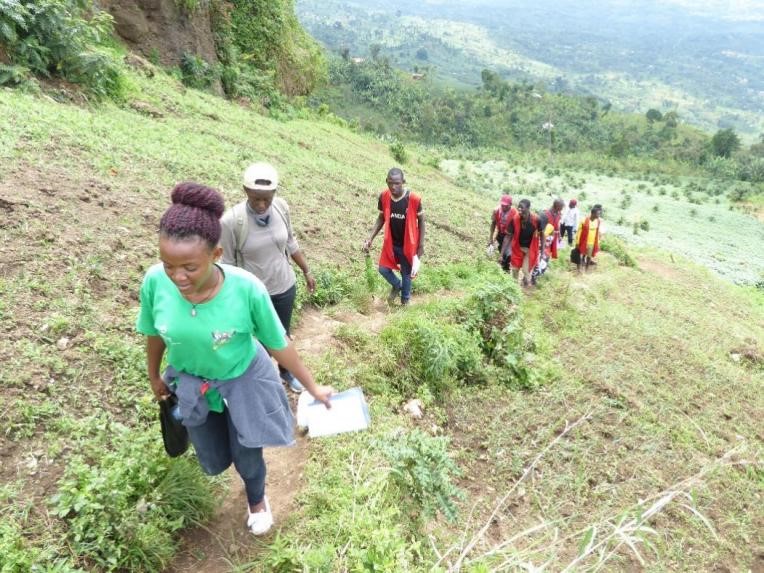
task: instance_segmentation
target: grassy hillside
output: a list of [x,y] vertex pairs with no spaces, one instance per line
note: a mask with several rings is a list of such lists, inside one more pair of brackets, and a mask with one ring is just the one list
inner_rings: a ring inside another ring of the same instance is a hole
[[[499,195],[499,183],[487,194],[430,166],[431,158],[413,147],[406,168],[409,186],[422,194],[429,225],[426,260],[411,313],[378,308],[375,325],[356,310],[370,313],[369,288],[381,295],[383,286],[358,250],[376,215],[376,196],[393,161],[386,145],[316,116],[265,118],[247,108],[189,89],[156,70],[149,76],[130,71],[130,103],[83,107],[4,89],[0,90],[0,208],[5,216],[0,224],[0,414],[0,570],[27,571],[36,563],[58,571],[159,570],[171,563],[179,529],[210,518],[226,491],[226,483],[202,478],[191,455],[170,463],[163,454],[144,370],[142,340],[132,331],[142,271],[157,260],[156,227],[174,182],[192,178],[221,188],[229,204],[240,199],[238,176],[249,161],[265,159],[279,166],[297,231],[309,261],[323,277],[324,296],[341,302],[320,315],[331,340],[307,358],[321,379],[343,388],[360,384],[370,398],[375,422],[371,432],[312,443],[300,495],[302,508],[261,544],[252,543],[233,563],[246,571],[430,570],[448,548],[488,519],[489,509],[568,421],[591,414],[525,477],[484,538],[466,556],[464,571],[496,570],[511,552],[537,564],[547,557],[563,565],[609,528],[604,521],[638,513],[633,505],[672,487],[689,495],[649,520],[657,536],[644,529],[628,531],[652,543],[642,554],[650,570],[704,570],[715,564],[735,570],[755,566],[762,543],[762,375],[764,307],[760,291],[736,288],[687,263],[668,264],[661,253],[643,253],[639,270],[620,267],[606,254],[596,274],[575,278],[560,264],[537,292],[525,296],[483,256],[488,215]],[[550,536],[509,538],[542,519],[565,533],[556,542]],[[425,405],[425,419],[415,423],[400,412],[401,403],[417,395]],[[616,570],[638,558],[627,548],[610,545]],[[455,563],[456,547],[440,564]],[[340,318],[351,311],[354,318],[342,327]],[[454,461],[465,474],[457,482]]]

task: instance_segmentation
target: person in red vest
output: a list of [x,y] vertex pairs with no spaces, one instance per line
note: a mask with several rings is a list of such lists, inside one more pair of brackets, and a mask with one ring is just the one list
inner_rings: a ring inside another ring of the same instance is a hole
[[597,254],[599,250],[599,243],[602,209],[601,204],[596,204],[591,208],[590,216],[586,218],[579,224],[575,241],[580,255],[577,265],[578,272],[584,264],[586,271],[592,265],[597,264],[592,260]]
[[544,213],[548,223],[552,225],[553,229],[553,237],[551,243],[550,249],[551,259],[558,259],[558,248],[560,240],[560,228],[561,216],[564,205],[564,201],[558,198],[553,201],[551,209],[546,210]]
[[546,217],[537,215],[531,212],[531,202],[527,199],[523,199],[519,202],[517,210],[509,227],[504,249],[510,257],[510,265],[513,276],[518,279],[520,268],[523,272],[522,285],[535,284],[532,273],[538,262],[540,251],[544,243],[543,231],[546,225]]
[[[388,299],[392,303],[399,295],[402,305],[408,305],[411,293],[412,267],[414,276],[418,267],[418,259],[424,255],[425,224],[421,198],[404,187],[405,177],[402,169],[394,168],[388,172],[386,182],[388,187],[379,195],[378,202],[379,215],[368,239],[364,242],[363,249],[368,252],[375,237],[384,226],[384,241],[379,261],[379,272],[392,287]],[[400,271],[400,278],[395,274],[395,270]]]
[[[499,206],[494,210],[492,216],[488,246],[491,247],[494,243],[494,236],[499,248],[500,252],[504,252],[503,245],[504,240],[507,234],[507,230],[516,212],[512,205],[512,197],[508,195],[502,195]],[[504,270],[508,270],[509,261],[507,257],[501,256],[501,265]]]

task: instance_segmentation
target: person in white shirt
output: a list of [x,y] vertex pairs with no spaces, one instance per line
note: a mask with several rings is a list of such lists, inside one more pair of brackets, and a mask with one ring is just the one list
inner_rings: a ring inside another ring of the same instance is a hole
[[573,245],[573,234],[577,231],[579,220],[579,211],[577,205],[577,200],[574,198],[569,201],[568,207],[562,217],[560,229],[560,241],[567,235],[569,247]]

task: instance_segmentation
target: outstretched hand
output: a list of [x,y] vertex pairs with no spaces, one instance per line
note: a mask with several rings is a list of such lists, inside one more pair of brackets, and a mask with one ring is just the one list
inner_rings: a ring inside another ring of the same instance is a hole
[[363,252],[368,253],[370,249],[372,242],[370,239],[365,240],[362,247]]
[[316,385],[314,390],[310,392],[313,397],[318,401],[324,404],[327,409],[331,408],[330,398],[335,392],[334,388],[330,386],[320,385]]

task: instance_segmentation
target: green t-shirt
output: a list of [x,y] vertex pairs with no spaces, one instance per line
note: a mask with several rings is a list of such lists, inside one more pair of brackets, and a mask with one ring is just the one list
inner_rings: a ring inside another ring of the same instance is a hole
[[288,344],[284,329],[274,309],[267,291],[259,279],[247,271],[228,265],[218,265],[226,277],[222,287],[211,300],[195,306],[196,316],[191,316],[193,305],[184,298],[166,274],[161,263],[151,267],[144,278],[140,293],[141,308],[137,321],[137,331],[149,336],[161,336],[167,346],[167,362],[177,370],[206,379],[225,380],[235,378],[244,372],[256,355],[255,338],[268,348],[278,350],[286,348]]

